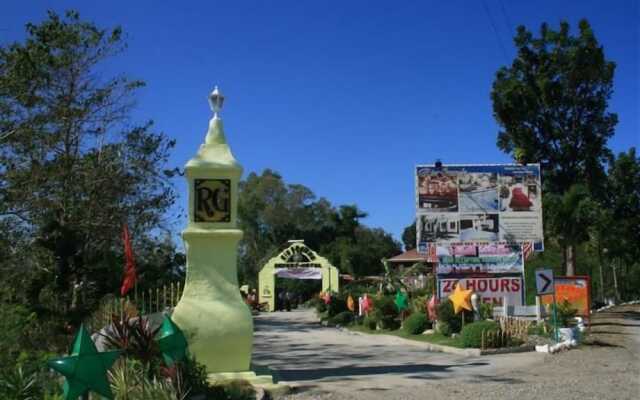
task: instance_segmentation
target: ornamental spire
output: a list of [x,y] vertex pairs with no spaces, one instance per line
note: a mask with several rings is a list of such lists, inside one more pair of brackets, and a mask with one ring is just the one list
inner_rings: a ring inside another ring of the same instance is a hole
[[224,134],[224,130],[222,120],[219,115],[224,102],[224,97],[216,84],[213,91],[208,95],[208,100],[210,107],[213,112],[213,116],[210,121],[209,127],[205,141],[205,144],[226,144],[226,139]]

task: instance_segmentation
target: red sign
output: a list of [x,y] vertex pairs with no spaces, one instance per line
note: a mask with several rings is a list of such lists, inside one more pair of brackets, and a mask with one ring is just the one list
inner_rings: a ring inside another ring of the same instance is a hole
[[[570,303],[572,307],[578,310],[577,315],[589,318],[590,314],[591,295],[590,290],[590,278],[587,276],[572,276],[570,277],[555,277],[554,282],[556,298],[556,302],[561,305],[565,300]],[[541,300],[542,304],[553,304],[553,295],[542,295]]]
[[475,293],[479,295],[482,302],[501,305],[504,297],[507,297],[509,305],[516,305],[521,306],[523,303],[523,289],[524,283],[521,276],[512,277],[478,278],[448,279],[438,279],[439,299],[446,299],[453,291],[457,284],[461,284],[464,289],[471,289]]

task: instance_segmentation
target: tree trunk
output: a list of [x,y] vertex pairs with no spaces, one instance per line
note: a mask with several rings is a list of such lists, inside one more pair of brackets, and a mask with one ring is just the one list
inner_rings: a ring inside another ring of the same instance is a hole
[[617,267],[616,260],[612,260],[612,268],[614,285],[615,295],[614,293],[615,297],[616,305],[620,300],[620,296],[618,288],[617,273]]
[[600,288],[600,294],[601,302],[604,303],[604,296],[605,298],[604,291],[604,287],[603,268],[603,263],[601,255],[599,258],[599,268]]
[[576,267],[576,254],[574,245],[567,245],[565,248],[565,258],[566,272],[566,276],[574,276]]

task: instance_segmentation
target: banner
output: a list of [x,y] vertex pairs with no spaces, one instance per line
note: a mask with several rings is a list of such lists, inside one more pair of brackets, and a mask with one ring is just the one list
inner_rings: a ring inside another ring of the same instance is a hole
[[278,277],[282,278],[299,279],[322,279],[322,275],[321,268],[274,268],[274,274]]
[[436,254],[438,259],[437,274],[522,274],[524,270],[522,247],[519,245],[511,245],[504,243],[494,243],[492,244],[457,244],[449,246],[437,246]]
[[442,244],[460,242],[487,243],[501,241],[515,243],[534,242],[534,251],[543,251],[543,237],[540,171],[539,164],[506,164],[502,165],[448,165],[437,168],[432,165],[416,166],[416,197],[418,249],[427,249],[426,243]]
[[509,305],[515,305],[519,306],[523,305],[524,297],[523,286],[524,288],[524,281],[522,275],[518,276],[506,277],[473,277],[458,279],[448,278],[438,278],[438,291],[440,299],[446,299],[453,291],[457,284],[461,284],[463,289],[470,289],[479,295],[481,302],[502,305],[503,297],[507,297]]
[[[556,301],[559,305],[566,300],[578,311],[577,315],[588,318],[590,317],[590,305],[591,301],[590,284],[590,278],[587,276],[579,276],[563,277],[554,277],[554,282]],[[548,305],[553,303],[553,295],[543,295],[541,298],[541,304]]]

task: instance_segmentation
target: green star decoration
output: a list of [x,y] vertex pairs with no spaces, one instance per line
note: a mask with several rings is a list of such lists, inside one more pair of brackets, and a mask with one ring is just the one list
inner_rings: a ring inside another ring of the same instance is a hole
[[50,360],[47,363],[50,368],[65,376],[65,382],[63,387],[65,400],[74,400],[91,390],[109,399],[113,399],[113,397],[107,377],[107,371],[113,364],[120,354],[120,351],[98,352],[89,334],[82,325],[77,333],[69,356]]
[[178,326],[171,320],[169,316],[165,315],[162,325],[156,337],[165,362],[169,366],[178,361],[182,360],[186,355],[188,345],[185,336]]
[[408,309],[408,301],[407,296],[405,293],[398,291],[395,299],[395,303],[397,307],[400,312],[404,310]]

